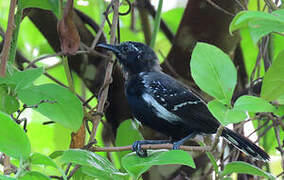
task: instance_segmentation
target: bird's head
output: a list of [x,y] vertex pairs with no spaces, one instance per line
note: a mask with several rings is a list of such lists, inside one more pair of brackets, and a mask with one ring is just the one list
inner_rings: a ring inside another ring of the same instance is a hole
[[129,41],[128,42],[124,42],[118,45],[102,44],[98,44],[97,47],[99,47],[104,48],[113,52],[116,56],[119,61],[122,65],[124,70],[129,74],[137,74],[141,72],[145,72],[154,71],[160,70],[160,65],[159,67],[158,59],[154,51],[148,46],[142,43]]

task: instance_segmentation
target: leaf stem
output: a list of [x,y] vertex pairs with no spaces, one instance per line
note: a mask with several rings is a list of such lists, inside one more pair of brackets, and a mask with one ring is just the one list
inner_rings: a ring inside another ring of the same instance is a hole
[[161,17],[162,12],[163,0],[159,0],[159,2],[157,12],[154,23],[154,29],[151,40],[150,45],[150,47],[154,48],[155,43],[158,32],[160,27]]
[[65,73],[68,83],[68,86],[71,92],[73,92],[75,95],[75,90],[73,81],[71,73],[68,62],[67,56],[62,56],[62,60]]

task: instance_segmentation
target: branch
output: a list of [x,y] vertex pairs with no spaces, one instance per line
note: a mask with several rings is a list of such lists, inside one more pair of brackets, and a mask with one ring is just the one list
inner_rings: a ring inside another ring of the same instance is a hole
[[225,127],[221,125],[220,125],[218,129],[217,130],[214,140],[211,146],[210,151],[213,151],[216,147],[219,141],[220,136],[221,136],[223,131]]
[[10,3],[10,7],[8,21],[7,30],[5,36],[3,48],[1,54],[1,59],[0,72],[0,76],[5,77],[6,73],[6,67],[9,53],[11,45],[13,30],[15,28],[14,25],[14,16],[17,0],[11,0]]
[[[112,152],[127,151],[131,151],[132,149],[132,145],[127,145],[129,146],[111,147],[98,147],[96,146],[89,149],[90,151],[99,152]],[[145,150],[152,149],[167,149],[172,150],[173,148],[173,144],[143,144],[145,145],[141,145],[141,148]],[[202,146],[204,147],[196,146],[187,146],[181,145],[180,148],[181,150],[190,151],[202,151],[200,152],[210,151],[211,147],[209,146]]]

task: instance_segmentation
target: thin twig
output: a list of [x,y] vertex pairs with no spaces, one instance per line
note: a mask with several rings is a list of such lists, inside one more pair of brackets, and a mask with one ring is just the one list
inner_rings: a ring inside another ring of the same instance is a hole
[[67,167],[65,171],[65,175],[68,175],[69,171],[71,167],[72,163],[68,163]]
[[[131,151],[132,149],[132,145],[127,145],[129,146],[111,147],[99,147],[95,146],[89,149],[92,151],[97,152],[112,152],[127,151]],[[173,148],[173,144],[144,144],[146,145],[141,145],[141,148],[145,150],[152,149],[167,149],[172,150]],[[200,152],[210,151],[211,147],[209,146],[187,146],[181,145],[180,148],[181,150],[190,151],[202,151]]]
[[[115,42],[115,34],[117,26],[118,21],[119,7],[119,0],[112,0],[113,6],[113,11],[114,11],[113,15],[113,19],[111,29],[110,40],[110,44],[114,44]],[[109,85],[107,85],[101,93],[98,100],[99,101],[98,104],[97,112],[99,113],[103,113],[104,111],[104,107],[107,99],[109,87]],[[91,133],[89,139],[89,143],[94,141],[94,139],[97,127],[97,123],[101,120],[101,116],[99,115],[98,115],[94,117],[93,121],[93,125]],[[106,72],[104,80],[104,84],[106,84],[110,81],[112,74],[114,62],[110,61],[107,66]]]
[[76,165],[71,171],[68,176],[67,179],[69,180],[81,166],[80,165]]
[[55,54],[51,54],[43,56],[42,56],[31,61],[26,68],[27,69],[33,67],[34,64],[42,60],[49,58],[63,55],[63,53],[61,52],[59,52]]
[[89,54],[90,53],[92,55],[101,57],[106,60],[110,61],[110,58],[102,53],[99,52],[93,49],[92,49],[82,42],[80,42],[80,44],[83,48],[87,50]]
[[264,127],[269,123],[269,120],[266,120],[268,121],[264,121],[266,122],[257,128],[246,137],[249,137]]
[[8,23],[6,32],[5,36],[4,43],[0,57],[1,57],[0,72],[0,76],[5,77],[6,73],[6,67],[9,53],[11,45],[13,30],[15,28],[14,23],[14,16],[17,0],[11,0],[10,3],[10,8],[9,12]]
[[279,127],[275,118],[272,119],[273,121],[274,130],[276,138],[278,144],[278,148],[277,148],[280,153],[281,157],[281,165],[283,171],[284,169],[284,153],[283,146],[280,139],[280,132],[279,134],[280,130]]
[[284,171],[281,172],[281,173],[276,176],[276,178],[283,176],[284,176]]
[[[43,73],[43,74],[50,79],[59,85],[63,87],[68,88],[67,86],[57,79],[48,73],[46,72]],[[76,95],[84,105],[85,102],[85,101],[80,95],[76,94]],[[85,104],[85,105],[88,109],[92,109],[91,108],[88,104]],[[31,62],[32,61],[26,60],[25,61],[25,62],[30,64]],[[33,68],[37,68],[39,66],[33,65],[32,66]]]
[[103,31],[104,26],[106,21],[106,18],[103,18],[103,19],[98,32],[97,31],[96,36],[92,43],[91,48],[89,48],[93,50],[95,47],[97,43],[98,42],[101,35]]
[[234,14],[230,12],[229,12],[223,8],[221,7],[211,0],[206,0],[207,2],[217,9],[223,12],[228,15],[233,16],[235,16],[235,14]]
[[[58,52],[54,54],[50,54],[43,56],[39,57],[31,61],[26,68],[27,69],[33,67],[34,64],[42,60],[53,57],[62,56],[63,54],[63,52]],[[89,53],[89,51],[78,51],[77,50],[76,55],[78,54]]]
[[215,149],[219,141],[220,137],[221,136],[224,129],[224,126],[220,125],[218,129],[217,130],[213,143],[212,143],[210,151],[216,150]]
[[256,139],[254,142],[255,143],[257,143],[260,139],[260,138],[266,134],[272,127],[272,125],[270,125],[265,129],[264,129],[262,133],[258,135],[257,141]]
[[246,8],[239,0],[234,0],[241,8],[243,10],[247,10],[247,6]]
[[267,6],[273,11],[278,9],[275,3],[271,0],[264,0]]

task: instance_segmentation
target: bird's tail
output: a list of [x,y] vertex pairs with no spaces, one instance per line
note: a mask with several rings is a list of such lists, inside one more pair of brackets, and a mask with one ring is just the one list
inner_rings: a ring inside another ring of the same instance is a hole
[[225,128],[222,133],[222,137],[223,137],[237,148],[241,151],[248,155],[249,155],[259,160],[265,161],[269,161],[270,158],[268,154],[263,150],[252,142],[247,138],[241,135],[236,133],[233,131],[229,129]]

